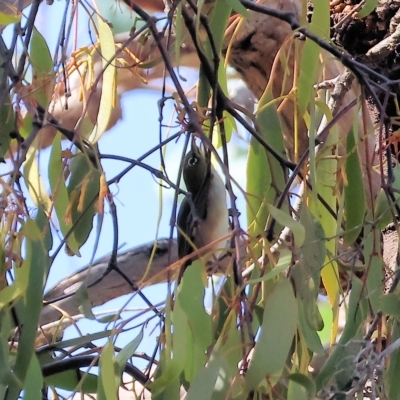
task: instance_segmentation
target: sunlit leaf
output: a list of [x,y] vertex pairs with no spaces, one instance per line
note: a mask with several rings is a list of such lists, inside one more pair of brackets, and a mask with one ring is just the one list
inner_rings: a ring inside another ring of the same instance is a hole
[[34,145],[29,148],[26,160],[24,164],[24,174],[23,174],[26,186],[27,186],[32,199],[35,204],[39,207],[40,203],[43,207],[44,211],[48,214],[50,214],[52,207],[52,203],[46,191],[44,184],[40,175],[38,165],[36,160],[37,150]]
[[112,112],[115,107],[117,94],[116,95],[117,84],[116,86],[117,71],[114,58],[115,54],[115,46],[113,34],[108,24],[99,17],[98,22],[100,48],[102,57],[102,65],[105,69],[103,75],[102,89],[97,122],[89,139],[90,142],[94,143],[98,141],[99,139],[107,129],[111,116]]
[[13,14],[3,13],[5,12],[0,12],[0,25],[8,25],[14,23],[18,23],[21,19],[22,14],[18,13]]

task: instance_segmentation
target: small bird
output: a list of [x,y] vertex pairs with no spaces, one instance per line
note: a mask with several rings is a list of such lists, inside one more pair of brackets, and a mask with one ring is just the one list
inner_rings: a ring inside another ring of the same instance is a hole
[[[198,254],[196,257],[205,255],[206,253],[211,255],[205,258],[205,262],[217,258],[224,251],[216,249],[226,248],[227,243],[227,239],[219,240],[225,237],[229,234],[229,219],[228,210],[226,202],[226,191],[225,186],[220,176],[210,163],[208,164],[204,155],[193,141],[191,149],[184,159],[183,163],[183,178],[190,196],[186,196],[181,205],[179,210],[177,223],[178,227],[178,254],[180,259],[201,248],[215,241],[218,241],[213,246],[203,253]],[[185,267],[191,264],[191,259],[185,263]]]

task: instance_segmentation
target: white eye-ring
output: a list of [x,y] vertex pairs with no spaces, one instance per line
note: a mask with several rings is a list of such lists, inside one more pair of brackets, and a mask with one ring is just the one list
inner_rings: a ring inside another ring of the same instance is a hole
[[190,157],[188,160],[188,165],[193,166],[198,162],[198,161],[197,157]]

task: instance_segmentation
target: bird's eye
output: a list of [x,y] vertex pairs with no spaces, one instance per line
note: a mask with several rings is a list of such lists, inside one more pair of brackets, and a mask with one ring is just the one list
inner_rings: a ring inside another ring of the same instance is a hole
[[198,159],[195,157],[190,157],[188,160],[188,164],[189,166],[193,166],[197,163]]

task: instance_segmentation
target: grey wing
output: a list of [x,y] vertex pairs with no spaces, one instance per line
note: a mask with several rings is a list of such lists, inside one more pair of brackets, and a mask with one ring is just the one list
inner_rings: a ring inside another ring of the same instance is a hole
[[[181,204],[178,214],[177,222],[178,228],[178,255],[180,259],[193,252],[193,246],[189,243],[193,241],[193,220],[189,200],[185,197]],[[187,241],[189,237],[190,241]]]

